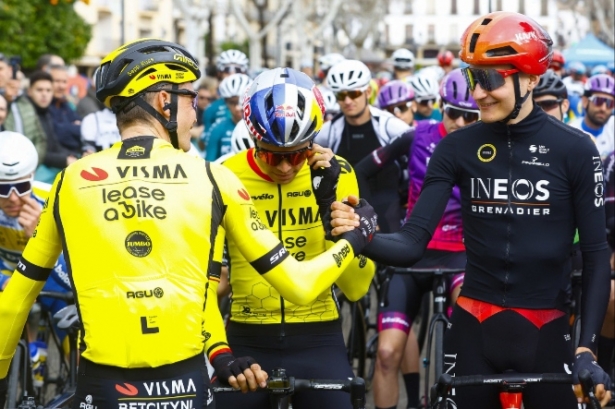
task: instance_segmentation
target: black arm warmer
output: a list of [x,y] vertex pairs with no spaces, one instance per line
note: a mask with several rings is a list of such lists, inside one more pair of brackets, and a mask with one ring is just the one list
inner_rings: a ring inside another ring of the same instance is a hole
[[597,347],[599,335],[602,327],[610,294],[610,268],[609,263],[610,251],[607,247],[601,250],[582,252],[583,264],[581,314],[582,325],[579,346],[591,349],[595,355]]

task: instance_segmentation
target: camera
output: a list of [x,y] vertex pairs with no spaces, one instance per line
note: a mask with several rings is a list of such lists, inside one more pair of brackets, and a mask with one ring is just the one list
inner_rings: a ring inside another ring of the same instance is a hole
[[9,59],[9,65],[11,66],[13,74],[11,79],[17,79],[17,72],[20,70],[22,62],[22,57],[20,56],[14,56]]

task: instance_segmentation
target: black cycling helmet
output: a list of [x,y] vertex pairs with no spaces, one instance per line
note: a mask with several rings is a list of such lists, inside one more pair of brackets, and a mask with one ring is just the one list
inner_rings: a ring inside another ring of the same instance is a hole
[[[183,47],[175,43],[157,39],[147,38],[128,43],[115,50],[104,58],[97,72],[96,81],[96,98],[116,113],[122,111],[133,101],[163,124],[169,132],[173,145],[178,149],[177,134],[177,94],[172,94],[170,108],[171,117],[169,122],[153,108],[141,98],[145,90],[158,83],[168,83],[172,84],[171,90],[178,90],[178,84],[197,81],[201,75],[196,59]],[[114,101],[112,106],[113,97],[122,97],[119,102]]]
[[538,97],[546,95],[552,95],[558,98],[567,99],[568,96],[567,89],[562,80],[553,70],[549,69],[540,78],[538,85],[534,88],[533,93],[533,97]]

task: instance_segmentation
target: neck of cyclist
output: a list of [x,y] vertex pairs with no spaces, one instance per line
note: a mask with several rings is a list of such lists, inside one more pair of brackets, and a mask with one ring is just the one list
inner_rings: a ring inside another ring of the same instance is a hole
[[353,126],[359,126],[364,124],[371,120],[371,113],[369,109],[369,104],[366,97],[365,98],[364,105],[363,109],[356,114],[352,115],[346,115],[345,113],[345,118],[347,123]]

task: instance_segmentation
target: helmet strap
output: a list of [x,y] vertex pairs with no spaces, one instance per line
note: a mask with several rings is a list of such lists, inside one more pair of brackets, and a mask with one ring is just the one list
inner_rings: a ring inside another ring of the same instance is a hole
[[[169,104],[170,112],[170,120],[168,120],[149,104],[142,98],[137,98],[135,101],[136,104],[158,120],[168,132],[171,143],[175,149],[180,149],[179,146],[177,130],[178,125],[177,121],[178,105],[178,95],[174,93],[171,96],[171,103]],[[179,89],[178,84],[173,84],[171,89],[175,90]]]
[[512,77],[513,77],[513,81],[515,94],[515,105],[511,113],[505,118],[499,122],[506,124],[512,119],[517,118],[522,107],[525,102],[531,93],[529,90],[525,95],[526,96],[521,97],[520,83],[519,78],[519,73],[515,73]]

